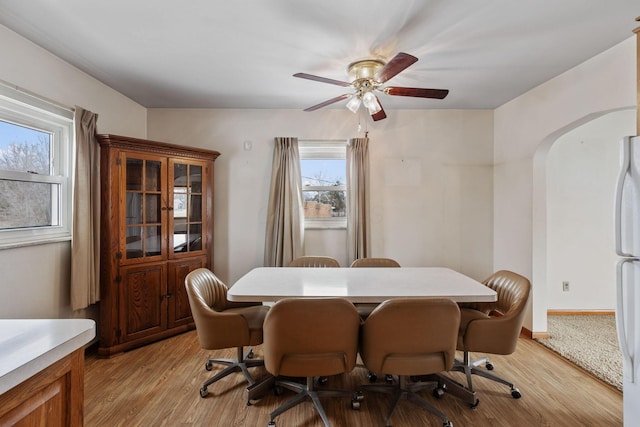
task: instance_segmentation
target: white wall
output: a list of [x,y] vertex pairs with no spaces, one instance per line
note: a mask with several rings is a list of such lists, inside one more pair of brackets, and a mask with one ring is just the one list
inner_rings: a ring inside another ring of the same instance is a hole
[[[3,56],[0,66],[0,80],[21,88],[40,96],[69,107],[79,106],[99,114],[98,123],[98,132],[121,134],[140,137],[146,137],[146,109],[4,27],[0,25],[0,50]],[[74,313],[70,309],[69,290],[70,242],[65,242],[0,250],[0,288],[4,297],[0,299],[0,318],[52,318],[78,316],[95,317],[95,311]]]
[[533,291],[532,310],[525,320],[525,326],[535,332],[546,332],[547,289],[546,268],[546,192],[545,175],[546,153],[551,145],[560,135],[601,114],[618,109],[634,107],[636,103],[635,36],[496,109],[494,113],[494,269],[507,268],[518,272],[532,279]]
[[[563,310],[615,310],[615,261],[613,224],[614,212],[613,195],[619,169],[619,142],[621,137],[635,133],[636,110],[632,109],[610,113],[584,124],[558,138],[549,151],[547,161],[547,291],[548,309]],[[566,293],[562,289],[562,281],[570,282],[570,290]]]
[[[492,157],[493,115],[491,111],[427,110],[406,111],[389,111],[387,120],[368,125],[370,139],[372,234],[372,255],[396,258],[403,266],[449,266],[481,280],[492,271]],[[265,223],[274,136],[296,136],[302,139],[336,139],[363,136],[357,132],[357,117],[345,109],[326,109],[310,113],[293,110],[221,110],[149,109],[148,114],[148,137],[157,140],[218,150],[222,153],[215,164],[214,251],[214,270],[230,285],[252,268],[263,265]],[[314,240],[308,245],[309,253],[326,249],[326,255],[336,256],[344,266],[346,262],[344,232],[319,233],[311,230],[306,237]],[[252,151],[243,151],[243,141],[252,141]]]
[[[374,224],[373,255],[395,257],[404,265],[448,265],[480,279],[497,268],[511,268],[533,279],[535,305],[525,324],[535,331],[546,331],[546,260],[546,151],[559,136],[604,112],[635,106],[635,39],[630,39],[493,111],[390,111],[388,119],[370,126]],[[262,264],[266,199],[273,137],[293,135],[302,138],[343,138],[357,136],[354,116],[343,110],[322,110],[311,113],[287,110],[147,110],[0,25],[1,79],[67,106],[79,105],[99,114],[98,132],[144,137],[221,150],[222,155],[216,163],[215,230],[215,268],[225,280],[233,282],[252,267]],[[69,243],[61,243],[0,251],[1,289],[13,297],[0,300],[0,317],[63,317],[68,315]],[[245,153],[242,148],[244,140],[252,140],[254,149]]]

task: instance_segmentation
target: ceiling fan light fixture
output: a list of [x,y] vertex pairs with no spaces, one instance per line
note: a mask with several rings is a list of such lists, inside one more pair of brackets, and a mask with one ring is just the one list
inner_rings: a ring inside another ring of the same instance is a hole
[[354,113],[358,112],[361,105],[364,105],[374,122],[387,118],[387,116],[374,91],[380,92],[386,95],[406,97],[439,99],[443,99],[448,95],[449,91],[445,89],[418,88],[395,86],[382,87],[385,83],[416,62],[419,58],[403,52],[399,52],[388,61],[378,58],[360,60],[349,64],[348,69],[350,81],[344,81],[327,78],[305,73],[297,73],[292,76],[344,87],[350,87],[355,91],[351,93],[346,93],[305,109],[304,111],[313,111],[347,99],[347,108]]
[[346,106],[351,112],[356,113],[361,105],[362,101],[357,95],[352,95],[348,102],[347,101]]
[[379,103],[376,97],[372,92],[368,91],[363,96],[362,100],[364,105],[367,109],[371,115],[378,113],[382,108]]

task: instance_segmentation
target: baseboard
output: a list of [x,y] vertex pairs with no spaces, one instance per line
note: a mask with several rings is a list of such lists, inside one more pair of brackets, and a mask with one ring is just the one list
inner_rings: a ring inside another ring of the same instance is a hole
[[521,335],[530,339],[546,339],[550,337],[549,333],[547,332],[535,332],[535,333],[528,329],[529,328],[522,327],[521,331]]
[[[557,316],[566,315],[614,315],[616,311],[608,310],[560,310],[555,309],[551,310],[547,310],[547,315],[553,315]],[[550,334],[547,332],[534,332],[524,327],[522,327],[521,335],[527,337],[531,339],[546,339],[550,338]]]
[[557,316],[564,315],[611,315],[615,314],[615,310],[560,310],[555,309],[551,310],[547,310],[547,315],[553,315]]

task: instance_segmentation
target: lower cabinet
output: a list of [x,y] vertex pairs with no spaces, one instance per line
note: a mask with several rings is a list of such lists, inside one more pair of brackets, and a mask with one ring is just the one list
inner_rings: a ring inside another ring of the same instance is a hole
[[143,340],[147,337],[159,334],[167,330],[166,263],[154,264],[121,268],[120,289],[120,329],[115,332],[122,344]]
[[114,334],[101,341],[99,352],[100,356],[108,356],[148,343],[195,328],[184,283],[186,275],[198,268],[207,267],[207,260],[205,256],[198,258],[126,267],[121,268],[119,303],[118,305],[119,321],[114,327]]
[[83,426],[84,396],[84,349],[80,348],[62,359],[23,382],[0,396],[0,426]]
[[192,325],[193,321],[185,286],[185,277],[192,271],[198,268],[206,267],[206,257],[170,262],[168,265],[168,299],[168,328]]

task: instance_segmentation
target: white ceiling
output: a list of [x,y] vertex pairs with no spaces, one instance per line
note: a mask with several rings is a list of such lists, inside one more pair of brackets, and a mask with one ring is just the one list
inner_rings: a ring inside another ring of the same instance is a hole
[[[303,109],[347,92],[348,88],[291,77],[296,71],[347,81],[347,65],[356,60],[378,55],[388,59],[401,50],[418,57],[419,61],[389,81],[390,85],[450,89],[450,94],[444,101],[381,95],[380,100],[386,109],[458,108],[465,109],[496,107],[630,37],[640,14],[639,0],[203,0],[117,0],[101,1],[79,0],[0,0],[0,23],[36,43],[146,107],[191,108],[282,108]],[[344,109],[344,101],[331,107]]]

